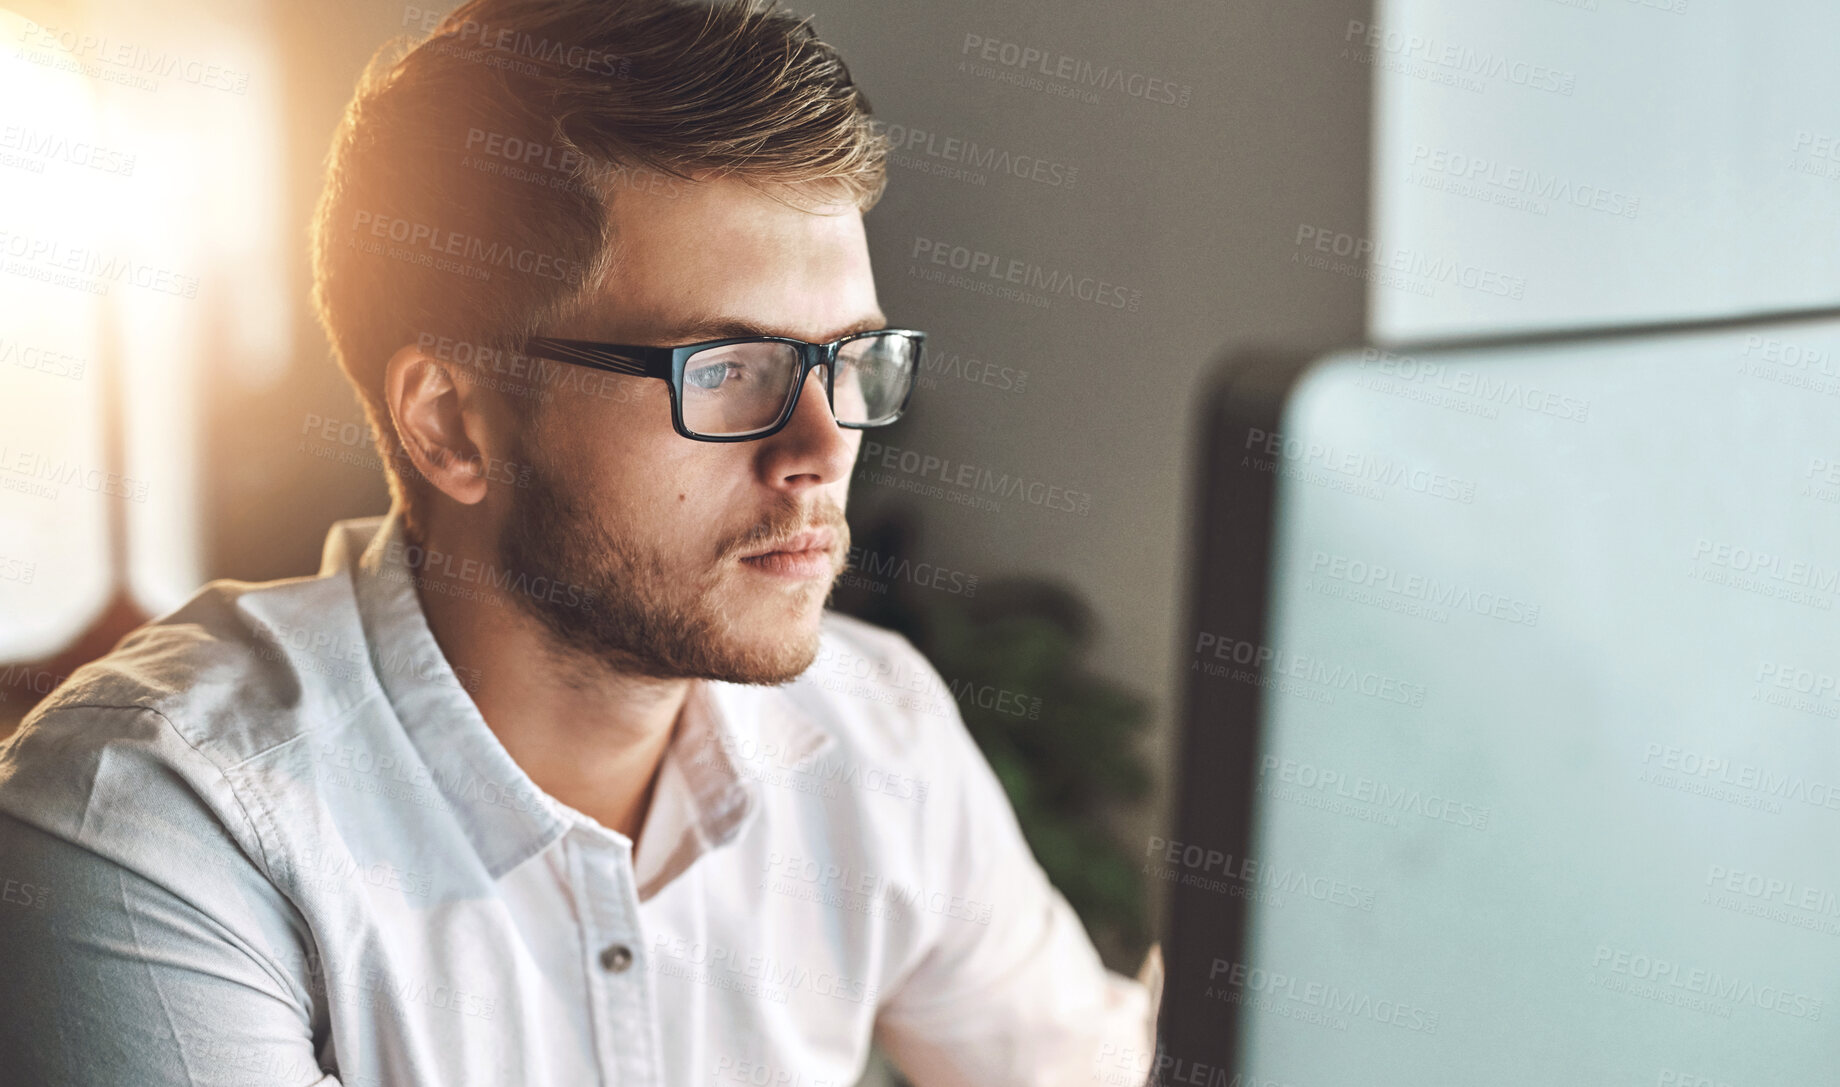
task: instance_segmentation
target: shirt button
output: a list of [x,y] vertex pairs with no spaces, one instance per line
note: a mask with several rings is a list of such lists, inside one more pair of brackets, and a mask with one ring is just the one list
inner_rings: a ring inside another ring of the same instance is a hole
[[601,953],[600,958],[601,965],[608,971],[616,973],[623,972],[629,968],[633,961],[633,953],[627,945],[621,944],[615,944],[608,947]]

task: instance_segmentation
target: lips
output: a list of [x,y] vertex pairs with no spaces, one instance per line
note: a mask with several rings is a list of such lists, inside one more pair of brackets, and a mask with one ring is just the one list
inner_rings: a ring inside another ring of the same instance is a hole
[[834,547],[834,534],[828,530],[820,529],[810,529],[742,556],[751,559],[779,553],[797,554],[807,552],[830,552]]

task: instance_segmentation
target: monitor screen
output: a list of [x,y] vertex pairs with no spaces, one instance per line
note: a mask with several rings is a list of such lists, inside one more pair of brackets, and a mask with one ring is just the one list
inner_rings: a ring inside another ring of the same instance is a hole
[[[1164,1081],[1255,1085],[1606,1084],[1713,1087],[1830,1082],[1840,1066],[1840,368],[1840,319],[1807,320],[1423,351],[1354,348],[1300,369],[1273,412],[1246,411],[1217,422],[1212,474],[1261,481],[1271,495],[1262,552],[1199,554],[1197,562],[1261,582],[1258,632],[1199,614],[1191,640],[1191,729],[1233,727],[1199,714],[1213,699],[1254,707],[1235,766],[1187,767],[1182,821],[1145,862],[1191,906],[1171,949],[1186,959],[1164,1000],[1189,1031],[1212,1018],[1233,1041],[1227,1067],[1164,1052]],[[1217,772],[1236,781],[1245,816],[1212,818],[1196,792],[1224,793]],[[1201,925],[1206,895],[1235,904]]]

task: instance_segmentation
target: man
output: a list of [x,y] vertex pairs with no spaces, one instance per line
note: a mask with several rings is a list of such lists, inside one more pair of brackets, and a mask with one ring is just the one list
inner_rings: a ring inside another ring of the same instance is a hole
[[897,417],[911,389],[920,336],[889,327],[874,290],[861,216],[882,192],[882,144],[841,60],[804,25],[759,3],[475,0],[364,80],[335,143],[315,238],[316,300],[339,360],[372,415],[395,497],[388,516],[335,525],[319,576],[259,585],[219,581],[75,675],[0,750],[0,877],[36,888],[30,904],[0,911],[0,1066],[26,1084],[162,1084],[853,1084],[875,1038],[921,1086],[1118,1082],[1118,1067],[1147,1067],[1153,1004],[1147,987],[1103,969],[1069,905],[1049,886],[935,670],[899,635],[823,610],[849,547],[843,508],[862,429]]

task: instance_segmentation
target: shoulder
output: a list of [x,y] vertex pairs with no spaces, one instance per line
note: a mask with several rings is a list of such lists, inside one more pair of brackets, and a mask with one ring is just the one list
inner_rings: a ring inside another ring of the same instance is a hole
[[363,633],[349,579],[339,574],[259,583],[220,581],[209,583],[179,608],[132,631],[108,654],[77,669],[24,720],[19,735],[61,729],[96,742],[108,738],[108,728],[83,723],[104,709],[139,709],[168,720],[201,754],[226,763],[239,762],[290,739],[312,721],[342,714],[379,690],[370,678]]
[[226,771],[345,715],[379,690],[369,668],[344,659],[353,653],[364,662],[362,634],[348,577],[330,575],[264,583],[221,581],[208,584],[178,609],[131,632],[107,655],[78,669],[30,713],[0,749],[0,810],[86,845],[104,827],[96,813],[210,811],[240,839],[249,829]]

